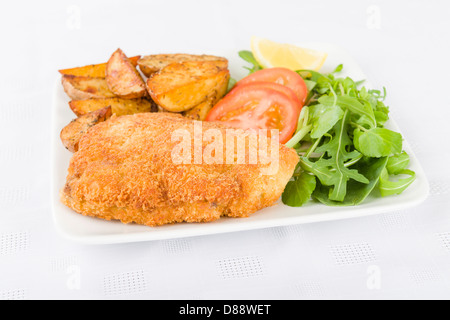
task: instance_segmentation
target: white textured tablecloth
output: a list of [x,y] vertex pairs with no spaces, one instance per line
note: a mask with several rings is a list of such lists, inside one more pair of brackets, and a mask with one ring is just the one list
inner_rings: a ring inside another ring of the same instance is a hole
[[[68,1],[25,1],[4,3],[0,12],[1,44],[0,81],[0,299],[291,299],[446,299],[450,298],[450,92],[449,69],[450,45],[450,1],[440,1],[297,1]],[[98,246],[81,245],[62,238],[55,230],[51,215],[50,184],[51,97],[57,69],[103,61],[118,47],[129,53],[187,52],[192,48],[217,48],[218,53],[226,47],[248,49],[252,34],[281,42],[329,42],[342,46],[352,54],[375,87],[386,86],[392,114],[425,170],[431,186],[430,196],[426,202],[413,209],[357,219],[146,243]]]

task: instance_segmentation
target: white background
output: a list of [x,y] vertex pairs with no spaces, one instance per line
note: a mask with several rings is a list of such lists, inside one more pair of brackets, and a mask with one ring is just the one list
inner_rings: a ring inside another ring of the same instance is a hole
[[[449,160],[450,84],[449,77],[450,35],[449,2],[444,0],[412,1],[241,1],[12,1],[3,4],[0,13],[1,46],[0,81],[0,299],[329,299],[450,299],[450,173]],[[431,190],[428,200],[415,209],[343,221],[293,226],[210,236],[132,244],[97,246],[83,245],[65,240],[54,229],[50,206],[50,178],[51,100],[58,69],[106,61],[114,50],[121,47],[128,55],[194,51],[220,52],[230,48],[248,49],[252,34],[281,42],[329,42],[345,48],[356,60],[375,87],[388,89],[388,100],[393,116],[422,164],[430,182]]]

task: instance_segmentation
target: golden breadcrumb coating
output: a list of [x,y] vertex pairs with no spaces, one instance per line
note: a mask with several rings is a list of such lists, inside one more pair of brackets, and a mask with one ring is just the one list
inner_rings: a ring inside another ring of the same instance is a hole
[[[119,220],[125,223],[134,223],[153,226],[179,222],[204,222],[218,220],[221,216],[238,217],[246,217],[261,209],[272,205],[278,200],[291,177],[298,162],[298,157],[295,151],[277,143],[279,155],[279,169],[275,175],[264,175],[263,170],[268,165],[256,164],[175,164],[172,155],[174,149],[181,141],[172,138],[175,130],[184,129],[194,138],[194,122],[177,115],[165,113],[144,113],[127,116],[115,117],[90,129],[82,138],[79,144],[79,151],[75,153],[71,160],[66,184],[61,193],[61,202],[81,214],[109,220]],[[226,127],[212,122],[201,122],[203,133],[209,129],[219,129],[225,137]],[[202,141],[201,150],[205,151],[210,141]],[[194,141],[192,140],[192,159],[194,160]]]

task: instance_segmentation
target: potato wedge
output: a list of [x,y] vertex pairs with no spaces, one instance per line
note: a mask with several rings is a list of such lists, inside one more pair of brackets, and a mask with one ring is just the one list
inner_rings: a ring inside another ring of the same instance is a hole
[[130,61],[120,48],[111,56],[111,57],[106,66],[106,81],[110,90],[118,96],[129,99],[140,98],[148,96],[145,83],[135,66],[132,65]]
[[111,107],[107,107],[87,114],[74,120],[61,131],[60,137],[62,142],[67,149],[72,152],[77,152],[80,139],[88,130],[90,128],[101,122],[104,122],[112,116],[112,111]]
[[112,98],[117,96],[114,93],[110,91],[104,78],[95,78],[80,76],[66,75],[62,75],[62,84],[65,91],[68,96],[73,100],[99,99],[104,98]]
[[208,98],[208,99],[201,103],[197,106],[189,110],[182,113],[184,117],[194,120],[201,121],[205,121],[206,117],[209,112],[213,107],[215,105],[214,100],[213,98]]
[[188,61],[216,61],[217,65],[222,67],[224,69],[228,68],[228,60],[222,57],[207,55],[178,54],[158,54],[156,55],[150,55],[142,57],[138,62],[139,67],[142,72],[146,77],[150,77],[153,73],[157,72],[168,65],[174,63],[180,63]]
[[197,106],[208,98],[211,94],[220,89],[224,82],[228,82],[230,74],[228,69],[224,69],[219,66],[213,61],[189,61],[187,62],[171,64],[151,76],[147,82],[147,88],[153,100],[160,106],[166,110],[172,112],[181,112],[189,110]]
[[118,115],[116,116],[129,115],[138,113],[151,112],[156,112],[157,110],[156,104],[152,101],[144,98],[134,99],[111,98],[107,99],[100,99],[78,100],[74,100],[69,102],[70,108],[77,116],[81,116],[86,114],[106,107],[110,105],[112,109],[112,113]]
[[[80,76],[96,78],[105,78],[106,76],[106,67],[107,63],[104,63],[100,64],[88,65],[86,66],[73,68],[60,70],[58,71],[63,75],[67,75]],[[129,59],[133,66],[137,67],[138,60],[142,57],[140,56],[130,57]]]
[[187,111],[183,112],[183,116],[194,120],[203,121],[205,120],[209,112],[219,101],[226,93],[228,88],[229,77],[224,77],[221,83],[219,83],[216,89],[210,95],[206,100],[193,108]]

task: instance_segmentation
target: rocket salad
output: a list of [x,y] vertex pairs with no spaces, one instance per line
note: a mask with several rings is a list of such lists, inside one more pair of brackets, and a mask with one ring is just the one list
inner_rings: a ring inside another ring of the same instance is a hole
[[[385,104],[386,91],[372,90],[362,86],[363,81],[355,81],[348,77],[338,77],[339,72],[343,70],[343,65],[339,65],[331,74],[324,74],[310,70],[300,70],[296,71],[303,79],[309,91],[298,120],[296,130],[292,137],[285,145],[295,149],[300,157],[300,162],[291,180],[287,185],[282,197],[283,203],[289,206],[299,207],[313,199],[330,206],[347,206],[360,204],[372,193],[376,192],[383,197],[402,193],[415,179],[415,173],[409,169],[409,156],[403,149],[403,140],[401,134],[384,127],[389,117],[389,109]],[[241,51],[238,55],[253,66],[249,70],[250,74],[262,69],[250,51]]]

